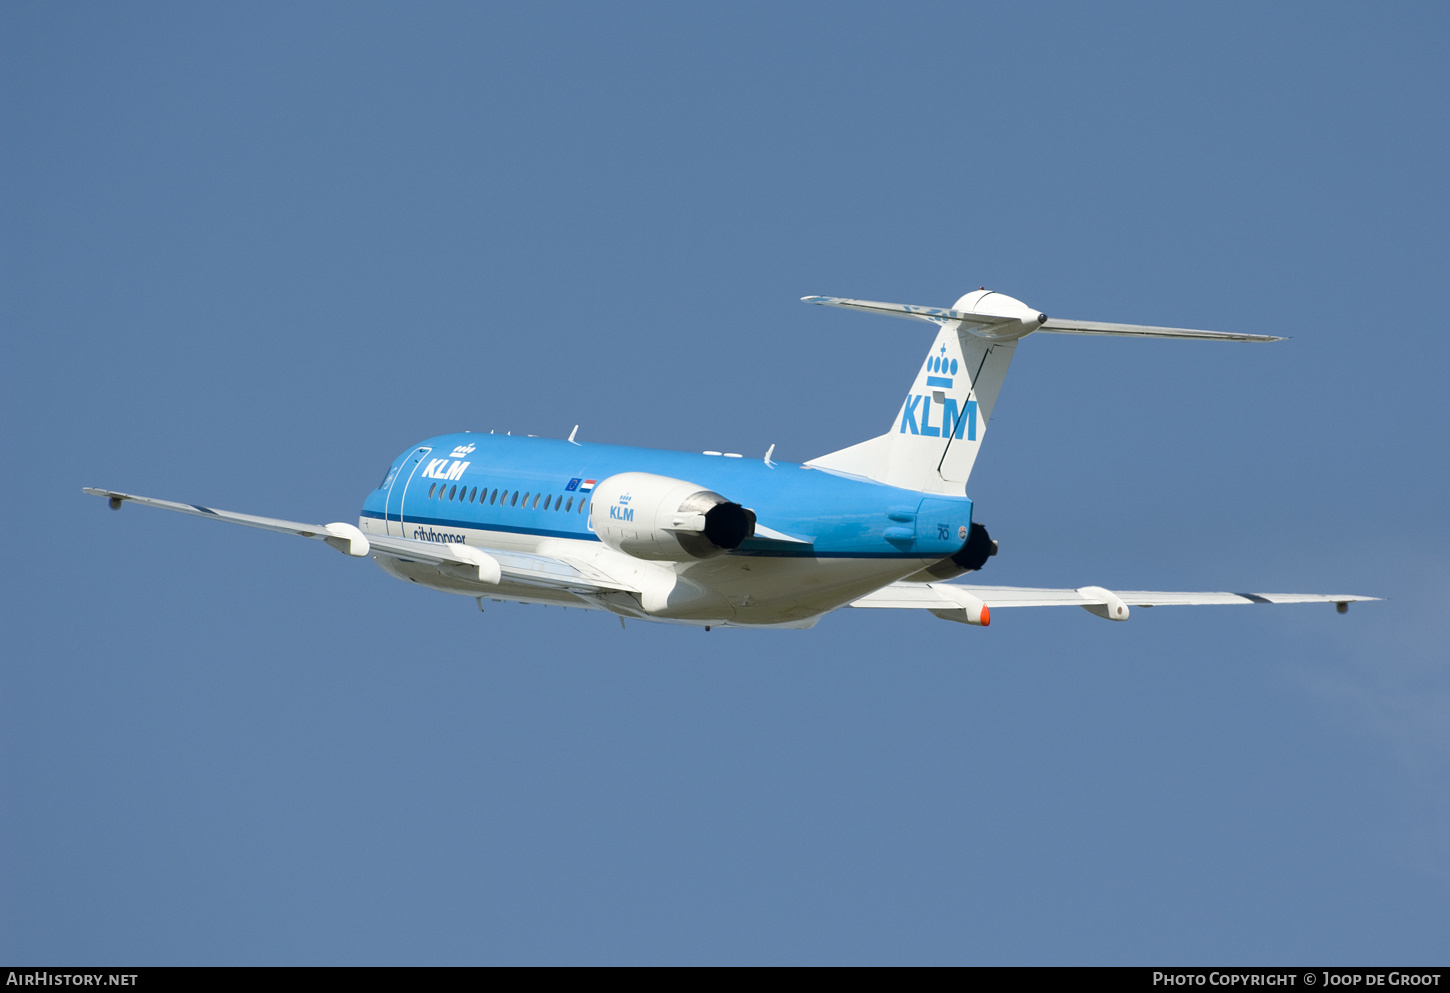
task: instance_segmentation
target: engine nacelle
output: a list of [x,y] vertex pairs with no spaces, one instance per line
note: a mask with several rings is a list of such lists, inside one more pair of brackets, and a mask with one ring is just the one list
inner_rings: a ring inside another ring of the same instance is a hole
[[607,546],[640,559],[678,561],[707,558],[735,548],[754,533],[756,519],[754,512],[692,482],[647,473],[629,472],[608,477],[596,486],[589,507],[589,519],[596,534]]

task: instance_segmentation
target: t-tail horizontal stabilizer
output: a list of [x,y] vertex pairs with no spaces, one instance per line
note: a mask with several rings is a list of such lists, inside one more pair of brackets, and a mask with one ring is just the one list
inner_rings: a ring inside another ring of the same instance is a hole
[[805,302],[933,323],[940,329],[891,428],[883,435],[807,462],[811,467],[868,478],[894,486],[926,492],[961,493],[967,483],[1018,340],[1035,332],[1249,342],[1269,342],[1283,339],[1264,335],[1054,319],[1012,297],[982,289],[963,295],[950,309],[823,296],[802,297]]
[[[1054,319],[1025,307],[1005,308],[1004,301],[1012,299],[996,293],[985,293],[983,303],[978,305],[979,313],[961,309],[961,300],[955,308],[940,308],[821,296],[809,296],[800,298],[805,302],[909,319],[924,320],[939,324],[957,323],[973,333],[986,338],[1000,338],[1006,335],[1021,337],[1034,332],[1052,333],[1250,342],[1268,342],[1285,340],[1281,337],[1255,334],[1074,320]],[[962,299],[984,295],[983,290]]]

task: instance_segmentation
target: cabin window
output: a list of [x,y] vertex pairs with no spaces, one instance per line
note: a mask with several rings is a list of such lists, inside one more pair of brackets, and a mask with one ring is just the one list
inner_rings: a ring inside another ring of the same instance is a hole
[[574,498],[572,496],[568,498],[568,501],[565,507],[565,512],[570,512],[573,508],[573,502]]
[[475,487],[472,491],[470,495],[469,502],[472,503],[476,501],[478,493],[478,489]]
[[522,505],[524,509],[527,509],[530,495],[529,491],[525,491],[522,496]]
[[587,497],[581,496],[579,504],[578,513],[583,514],[585,510],[585,508],[587,501]]
[[437,484],[435,483],[430,485],[428,493],[428,497],[429,499],[433,498],[434,494]]
[[514,491],[510,505],[512,506],[516,506],[518,501],[519,495],[519,491]]
[[489,498],[489,503],[492,504],[497,500],[499,490],[496,487],[492,492]]
[[455,485],[449,495],[448,499],[453,500],[456,496],[457,490],[457,486]]
[[537,509],[539,504],[540,499],[540,495],[535,495],[533,503],[533,509]]

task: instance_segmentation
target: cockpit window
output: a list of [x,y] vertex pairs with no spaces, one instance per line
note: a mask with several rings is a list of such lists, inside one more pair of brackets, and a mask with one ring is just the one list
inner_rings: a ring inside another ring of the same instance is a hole
[[388,487],[396,476],[398,470],[398,466],[390,466],[386,472],[382,482],[379,484],[378,489],[384,489]]

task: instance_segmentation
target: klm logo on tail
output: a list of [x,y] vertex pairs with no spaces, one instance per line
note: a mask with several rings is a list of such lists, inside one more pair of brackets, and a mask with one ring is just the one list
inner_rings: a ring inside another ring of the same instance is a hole
[[[939,391],[952,389],[960,366],[957,358],[948,358],[946,341],[942,341],[926,361],[925,374],[925,386],[935,388],[931,394],[910,394],[903,409],[898,433],[943,438],[950,437],[975,441],[978,435],[977,420],[977,402],[971,399],[965,400],[965,407],[958,407],[958,400]],[[934,418],[933,402],[942,409]]]
[[899,432],[932,437],[952,437],[974,441],[977,439],[977,400],[966,400],[964,408],[959,409],[955,398],[943,397],[940,403],[942,411],[936,424],[932,423],[933,395],[908,395],[903,409]]

